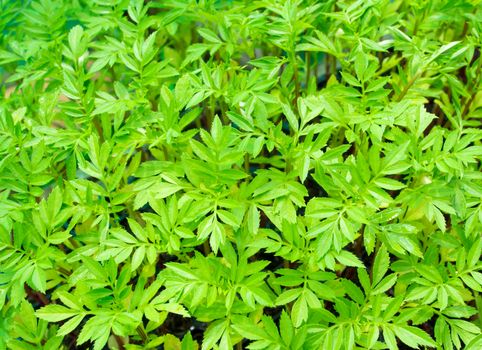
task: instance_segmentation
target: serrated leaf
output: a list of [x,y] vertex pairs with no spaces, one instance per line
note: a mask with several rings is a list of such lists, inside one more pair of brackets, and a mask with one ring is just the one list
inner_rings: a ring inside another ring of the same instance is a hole
[[379,249],[375,258],[372,269],[372,284],[375,285],[384,277],[388,270],[390,262],[390,258],[385,245],[382,244]]
[[410,326],[395,326],[394,324],[393,329],[396,335],[401,341],[407,345],[412,348],[419,348],[419,346],[423,346],[436,347],[436,343],[432,340],[428,334],[418,328]]
[[56,322],[61,321],[74,316],[78,313],[65,307],[60,305],[52,304],[43,307],[35,312],[36,316],[42,319],[46,320],[50,322]]

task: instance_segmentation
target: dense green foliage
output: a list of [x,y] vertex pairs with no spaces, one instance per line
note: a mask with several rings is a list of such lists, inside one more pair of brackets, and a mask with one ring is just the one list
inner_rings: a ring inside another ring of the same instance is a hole
[[0,0],[0,349],[204,349],[395,349],[400,348],[481,349],[482,225],[481,121],[482,117],[482,3],[478,0],[353,0],[330,1],[298,0],[225,1],[203,0]]

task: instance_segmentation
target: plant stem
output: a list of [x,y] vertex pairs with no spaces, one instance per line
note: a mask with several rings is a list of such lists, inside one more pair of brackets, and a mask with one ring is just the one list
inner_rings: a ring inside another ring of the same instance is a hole
[[296,57],[294,50],[293,51],[290,55],[290,60],[292,64],[294,72],[293,78],[294,80],[295,88],[295,92],[294,107],[297,108],[297,101],[300,95],[300,85],[298,67]]
[[116,342],[118,346],[118,348],[119,350],[123,350],[125,349],[124,344],[124,340],[119,336],[115,334],[114,333],[114,337]]
[[478,86],[480,82],[480,76],[482,68],[482,57],[479,57],[478,65],[476,71],[475,76],[476,80],[475,84],[472,84],[473,91],[472,92],[469,98],[465,101],[464,106],[464,108],[462,112],[462,117],[466,116],[469,111],[472,104],[478,92]]
[[400,102],[405,96],[409,90],[420,76],[421,76],[422,72],[420,71],[418,71],[412,78],[404,88],[396,100],[396,102]]
[[210,113],[209,115],[207,128],[210,129],[212,125],[215,115],[215,102],[214,97],[212,94],[209,98],[209,107]]
[[244,157],[244,169],[248,174],[250,171],[250,158],[248,154],[247,153]]
[[311,69],[310,60],[310,52],[306,52],[306,59],[305,57],[306,63],[306,72],[305,89],[307,89],[309,85]]
[[148,342],[148,338],[147,335],[144,330],[142,326],[138,326],[136,329],[136,330],[138,334],[141,338],[144,344],[146,344]]
[[331,67],[331,75],[335,75],[336,77],[337,63],[337,58],[334,56],[330,56],[332,61],[332,63],[330,67]]
[[203,246],[204,255],[207,256],[211,253],[211,249],[208,241],[209,240],[204,241]]

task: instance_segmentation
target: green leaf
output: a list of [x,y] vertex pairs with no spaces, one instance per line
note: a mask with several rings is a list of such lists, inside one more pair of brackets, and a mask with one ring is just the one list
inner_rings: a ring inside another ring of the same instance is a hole
[[294,327],[300,327],[308,318],[308,306],[306,300],[303,295],[294,302],[291,312],[291,315]]
[[37,266],[36,266],[33,271],[31,279],[32,279],[32,283],[33,287],[42,293],[45,293],[46,289],[46,275],[45,271]]
[[209,29],[204,27],[205,28],[200,28],[198,29],[198,33],[205,39],[210,42],[216,43],[220,43],[222,42],[218,37],[213,31]]
[[390,258],[385,245],[382,244],[379,249],[375,258],[372,269],[372,284],[375,285],[380,282],[387,272],[390,264]]
[[293,339],[294,335],[294,329],[290,319],[287,313],[283,310],[281,314],[280,321],[280,334],[282,338],[284,343],[288,346],[290,345]]
[[132,271],[135,271],[141,264],[145,257],[146,251],[146,247],[143,245],[136,249],[132,257],[131,267]]
[[482,239],[478,238],[476,241],[471,247],[467,255],[467,263],[468,267],[472,267],[476,265],[479,261],[480,263],[480,258],[482,254]]
[[161,199],[170,196],[179,191],[183,188],[182,187],[178,185],[165,182],[163,182],[153,187],[151,190],[154,194],[157,199]]
[[436,347],[436,343],[432,340],[428,334],[418,328],[410,326],[398,326],[394,325],[393,330],[398,338],[405,344],[412,348],[418,348],[421,346]]
[[255,235],[257,234],[259,229],[260,223],[260,216],[259,211],[254,203],[249,206],[247,217],[248,224],[248,228],[249,232]]
[[337,260],[344,265],[348,266],[359,267],[364,267],[364,266],[360,259],[352,253],[348,251],[341,251],[336,257]]
[[197,347],[197,343],[194,341],[190,332],[187,332],[184,336],[181,343],[181,350],[191,350],[196,348]]
[[281,105],[283,112],[283,113],[287,120],[290,126],[294,131],[298,131],[299,129],[299,122],[297,117],[294,113],[290,106],[286,104],[282,103]]
[[301,294],[303,290],[301,288],[297,288],[295,289],[290,289],[285,291],[277,297],[276,302],[277,305],[283,305],[289,303],[294,300],[298,298]]
[[65,307],[60,305],[52,304],[43,307],[36,311],[36,316],[47,321],[52,322],[56,322],[61,321],[74,316],[78,313]]
[[384,177],[378,179],[374,181],[375,184],[384,189],[391,190],[399,190],[406,187],[406,185],[396,180]]
[[65,336],[71,333],[79,326],[82,321],[84,317],[84,315],[82,314],[78,314],[70,319],[62,325],[59,329],[57,333],[58,336]]
[[372,295],[375,295],[380,294],[385,292],[389,289],[396,283],[398,276],[395,274],[391,274],[384,278],[374,287],[372,291]]
[[218,320],[214,322],[209,326],[204,335],[202,346],[202,350],[207,350],[212,349],[215,345],[221,338],[226,329],[227,325],[227,321],[223,319],[224,320]]
[[387,326],[383,325],[385,326],[382,326],[384,340],[390,350],[397,350],[398,348],[397,342],[393,331]]

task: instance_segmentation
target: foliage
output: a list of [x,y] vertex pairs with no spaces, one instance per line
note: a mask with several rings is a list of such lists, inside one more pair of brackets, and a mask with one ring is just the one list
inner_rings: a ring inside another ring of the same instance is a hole
[[400,348],[481,349],[482,225],[481,119],[482,115],[482,7],[480,0],[340,0],[262,0],[258,1],[172,0],[0,0],[0,349],[215,349],[395,349]]

